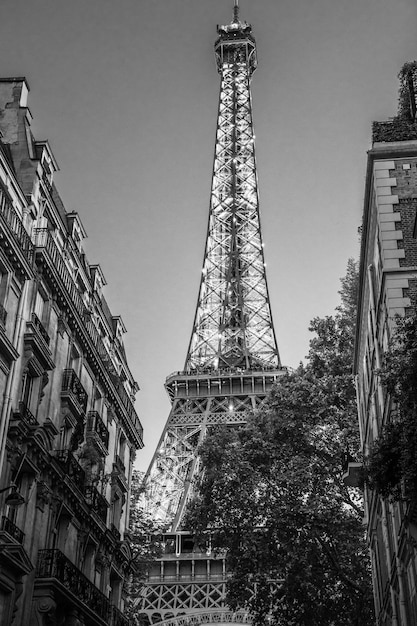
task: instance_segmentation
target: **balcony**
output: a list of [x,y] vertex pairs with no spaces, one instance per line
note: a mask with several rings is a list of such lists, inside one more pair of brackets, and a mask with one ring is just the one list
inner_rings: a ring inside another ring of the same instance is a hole
[[110,619],[109,626],[131,626],[131,621],[126,617],[122,613],[115,605],[110,605]]
[[38,554],[38,559],[36,575],[39,579],[53,578],[63,587],[62,592],[70,592],[73,596],[74,606],[81,601],[98,616],[107,622],[109,611],[109,603],[107,599],[95,585],[59,550],[41,550]]
[[24,402],[19,402],[18,410],[13,413],[13,419],[20,419],[25,422],[27,426],[39,426],[37,419],[28,408]]
[[23,546],[24,538],[25,534],[6,516],[2,516],[1,529],[4,531],[17,542]]
[[113,470],[112,474],[113,478],[118,481],[121,488],[125,491],[127,491],[128,484],[126,474],[126,469],[124,464],[120,456],[116,454],[115,461],[113,464]]
[[60,281],[62,286],[79,315],[83,318],[85,311],[85,306],[77,286],[70,272],[67,267],[62,254],[60,250],[51,236],[47,228],[40,228],[35,230],[36,253],[39,258],[45,260],[48,268]]
[[61,467],[65,472],[67,476],[71,479],[78,488],[82,491],[84,490],[85,478],[85,473],[84,471],[75,458],[69,450],[59,450],[55,452],[55,457]]
[[105,523],[107,522],[107,513],[109,505],[106,498],[98,492],[96,488],[92,486],[85,487],[85,496],[87,501],[90,505],[99,518]]
[[50,342],[50,338],[44,326],[35,313],[32,313],[32,323],[47,345],[49,346]]
[[24,337],[24,347],[26,355],[31,357],[29,363],[29,367],[32,371],[34,376],[41,376],[43,372],[52,370],[55,366],[52,358],[52,354],[49,348],[50,338],[44,326],[34,312],[26,325],[26,331]]
[[127,425],[138,447],[143,447],[143,429],[132,402],[131,398],[124,388],[122,383],[112,362],[109,354],[94,324],[90,318],[90,314],[84,303],[80,292],[64,260],[62,253],[47,229],[35,229],[36,253],[39,260],[44,260],[48,275],[52,277],[52,282],[60,284],[62,292],[65,296],[66,304],[70,303],[72,310],[76,312],[75,319],[81,325],[82,329],[87,331],[88,336],[94,347],[101,364],[109,376],[116,391],[115,398],[118,405],[123,407],[128,416]]
[[74,412],[76,418],[80,418],[84,416],[86,410],[88,398],[87,394],[78,377],[73,369],[64,369],[61,395],[61,399],[68,404],[69,408]]
[[21,275],[26,277],[30,276],[33,267],[34,247],[29,235],[26,230],[21,220],[4,190],[0,188],[0,243],[1,247],[9,251],[11,260]]
[[87,416],[87,435],[91,435],[89,436],[100,445],[100,448],[103,448],[106,455],[108,450],[109,436],[109,432],[99,413],[96,411],[90,411]]

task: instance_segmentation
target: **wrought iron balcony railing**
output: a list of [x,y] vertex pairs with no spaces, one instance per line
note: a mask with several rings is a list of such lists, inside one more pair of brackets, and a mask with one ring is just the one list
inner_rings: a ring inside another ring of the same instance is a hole
[[78,377],[73,369],[65,369],[64,372],[62,386],[61,396],[69,397],[69,399],[76,402],[78,406],[76,406],[80,411],[80,413],[85,413],[88,400],[88,396]]
[[85,473],[83,469],[75,458],[69,450],[59,450],[55,452],[55,457],[68,476],[72,479],[76,486],[82,491],[84,490],[85,478]]
[[106,498],[102,495],[99,492],[94,486],[85,487],[85,496],[87,501],[91,506],[94,511],[105,524],[107,521],[107,513],[109,506]]
[[36,576],[39,578],[53,578],[58,581],[80,601],[83,602],[101,618],[107,621],[109,613],[109,603],[106,597],[60,550],[41,550],[38,554],[38,558]]
[[97,435],[97,436],[105,448],[108,449],[109,437],[109,432],[105,424],[100,415],[97,411],[89,411],[87,417],[87,433],[93,434]]
[[38,422],[36,418],[28,408],[25,403],[21,401],[18,406],[18,410],[13,414],[21,418],[25,421],[27,425],[34,426],[38,425]]
[[23,544],[25,535],[22,530],[15,525],[7,516],[3,516],[1,526],[2,530],[6,532],[14,539],[19,543]]
[[34,326],[39,333],[42,337],[46,344],[49,346],[50,340],[50,338],[45,328],[40,320],[35,313],[32,313],[32,322]]
[[131,621],[121,613],[121,612],[115,605],[111,605],[110,608],[110,622],[109,626],[131,626]]
[[47,228],[35,229],[35,234],[36,248],[47,256],[48,262],[58,274],[68,296],[80,317],[97,352],[112,381],[120,401],[127,413],[132,423],[133,429],[142,441],[143,437],[143,428],[132,403],[132,399],[126,391],[112,362],[109,354],[98,332],[84,303],[80,291],[67,267],[62,254],[49,232]]
[[65,263],[62,253],[51,236],[47,228],[39,228],[34,230],[36,248],[45,252],[50,262],[53,266],[63,284],[64,287],[79,315],[84,316],[85,308],[81,295],[73,278]]
[[34,247],[29,235],[26,230],[21,220],[9,199],[2,189],[0,187],[0,215],[1,217],[9,228],[14,237],[17,242],[18,246],[22,251],[30,265],[33,265]]

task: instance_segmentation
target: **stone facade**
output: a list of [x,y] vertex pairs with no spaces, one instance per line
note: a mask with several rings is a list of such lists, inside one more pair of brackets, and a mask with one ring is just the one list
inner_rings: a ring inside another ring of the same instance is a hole
[[[403,316],[416,309],[417,259],[416,221],[417,199],[417,155],[416,122],[411,118],[405,121],[383,123],[384,133],[374,133],[374,142],[368,156],[362,236],[359,294],[359,305],[355,357],[355,366],[362,451],[365,456],[380,433],[382,426],[392,419],[393,406],[390,398],[381,384],[378,374],[398,314]],[[380,497],[365,487],[365,525],[371,553],[377,625],[382,626],[414,626],[417,622],[417,524],[411,513],[411,504],[406,501],[395,502]],[[405,125],[410,133],[404,135]],[[397,125],[401,132],[394,132]]]
[[[31,118],[27,104],[28,86],[24,78],[0,79],[0,623],[4,626],[102,626],[127,624],[123,614],[123,596],[131,555],[128,532],[130,483],[135,452],[143,446],[141,424],[133,405],[138,387],[129,369],[123,345],[124,324],[120,317],[112,315],[102,293],[106,282],[100,265],[89,265],[82,247],[86,234],[78,213],[65,210],[53,179],[58,166],[47,141],[35,141],[30,128]],[[16,489],[25,502],[16,509],[8,504]]]

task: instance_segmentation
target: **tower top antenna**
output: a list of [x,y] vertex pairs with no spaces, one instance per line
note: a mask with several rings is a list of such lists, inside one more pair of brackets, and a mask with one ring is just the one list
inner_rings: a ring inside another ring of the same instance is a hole
[[239,24],[239,0],[234,0],[233,20],[233,23]]

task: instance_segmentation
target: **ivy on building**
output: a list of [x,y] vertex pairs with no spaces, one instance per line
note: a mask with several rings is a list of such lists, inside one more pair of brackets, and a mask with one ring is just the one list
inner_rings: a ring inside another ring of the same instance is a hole
[[374,122],[372,128],[372,138],[373,142],[388,142],[412,140],[417,140],[416,107],[417,81],[417,61],[405,63],[398,75],[400,83],[398,101],[398,115],[390,120],[382,122]]
[[416,499],[417,495],[417,328],[417,314],[396,318],[396,324],[389,347],[385,355],[383,367],[378,373],[385,393],[389,394],[391,409],[388,420],[381,428],[379,436],[375,439],[369,454],[365,460],[364,469],[364,479],[367,485],[383,497],[389,497],[395,500],[406,499]]

